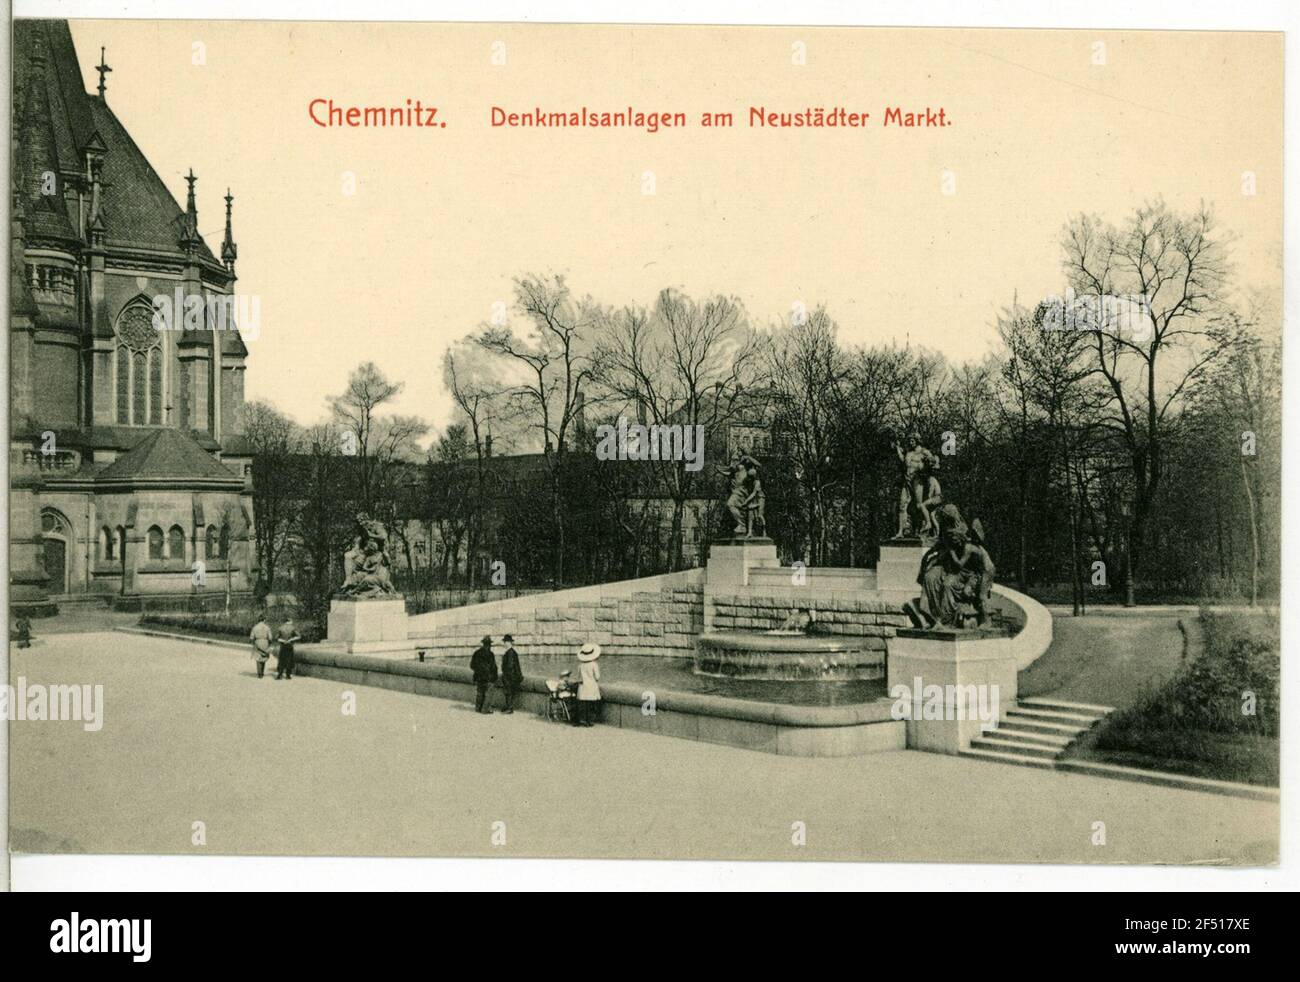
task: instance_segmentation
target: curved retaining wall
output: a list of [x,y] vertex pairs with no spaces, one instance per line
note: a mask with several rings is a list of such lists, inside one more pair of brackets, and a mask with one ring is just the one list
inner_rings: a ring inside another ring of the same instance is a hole
[[[880,751],[905,749],[905,723],[891,718],[891,699],[840,706],[799,706],[758,702],[694,693],[650,690],[625,683],[603,683],[602,724],[783,755],[809,757],[860,755]],[[300,674],[355,685],[370,685],[408,693],[473,702],[476,691],[468,667],[334,652],[311,645],[299,647],[296,667]],[[544,716],[549,696],[543,678],[525,677],[519,707]],[[653,713],[647,712],[649,697],[653,696]],[[499,704],[499,690],[493,690],[493,702]]]
[[1022,671],[1045,653],[1052,642],[1053,631],[1051,614],[1044,606],[1032,598],[1020,592],[999,584],[993,584],[994,597],[1003,602],[999,604],[1005,612],[1007,605],[1019,611],[1022,627],[1010,638],[1010,648],[1015,659],[1018,671]]

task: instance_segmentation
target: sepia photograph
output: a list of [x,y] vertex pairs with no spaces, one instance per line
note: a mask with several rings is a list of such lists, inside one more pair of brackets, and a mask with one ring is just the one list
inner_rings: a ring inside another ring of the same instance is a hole
[[[22,16],[11,21],[7,579],[8,852],[10,857],[311,857],[925,864],[1268,869],[1282,863],[1283,31],[641,23],[371,20]],[[79,951],[76,921],[54,930],[53,950]]]

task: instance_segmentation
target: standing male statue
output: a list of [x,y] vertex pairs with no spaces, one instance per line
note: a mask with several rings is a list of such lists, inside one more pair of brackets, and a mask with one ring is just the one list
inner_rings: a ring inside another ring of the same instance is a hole
[[[938,531],[933,519],[931,509],[942,501],[938,479],[935,475],[939,468],[939,456],[923,446],[916,434],[909,434],[904,443],[894,442],[894,449],[903,467],[903,481],[900,489],[898,513],[899,522],[896,538],[901,539],[913,535],[935,535]],[[905,444],[911,448],[904,450]]]

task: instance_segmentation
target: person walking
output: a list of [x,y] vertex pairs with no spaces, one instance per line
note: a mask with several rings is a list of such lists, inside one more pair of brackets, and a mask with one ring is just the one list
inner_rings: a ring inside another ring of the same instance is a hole
[[504,714],[513,714],[515,703],[522,688],[523,676],[518,654],[514,646],[514,640],[511,634],[506,634],[503,638],[503,643],[509,645],[501,658],[501,681],[504,697]]
[[259,679],[264,677],[265,667],[270,656],[272,637],[272,632],[263,612],[250,632],[250,640],[252,647],[252,656],[255,660],[257,675]]
[[480,646],[472,655],[470,665],[476,690],[475,711],[481,714],[491,714],[491,708],[487,705],[489,688],[498,678],[498,669],[495,657],[492,651],[490,636],[483,636]]
[[578,693],[578,725],[589,727],[594,726],[602,696],[599,685],[600,673],[597,662],[601,653],[601,647],[593,642],[588,642],[582,646],[577,657],[580,664],[580,672],[581,680]]
[[277,679],[292,679],[295,660],[294,649],[294,643],[301,639],[291,616],[279,627],[278,636]]

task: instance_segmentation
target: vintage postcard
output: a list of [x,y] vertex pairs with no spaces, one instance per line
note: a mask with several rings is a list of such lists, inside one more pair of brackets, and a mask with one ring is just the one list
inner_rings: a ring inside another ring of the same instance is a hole
[[9,300],[8,676],[0,692],[9,738],[9,846],[11,853],[653,859],[1271,866],[1279,862],[1283,36],[1261,32],[467,23],[32,19],[13,21]]

